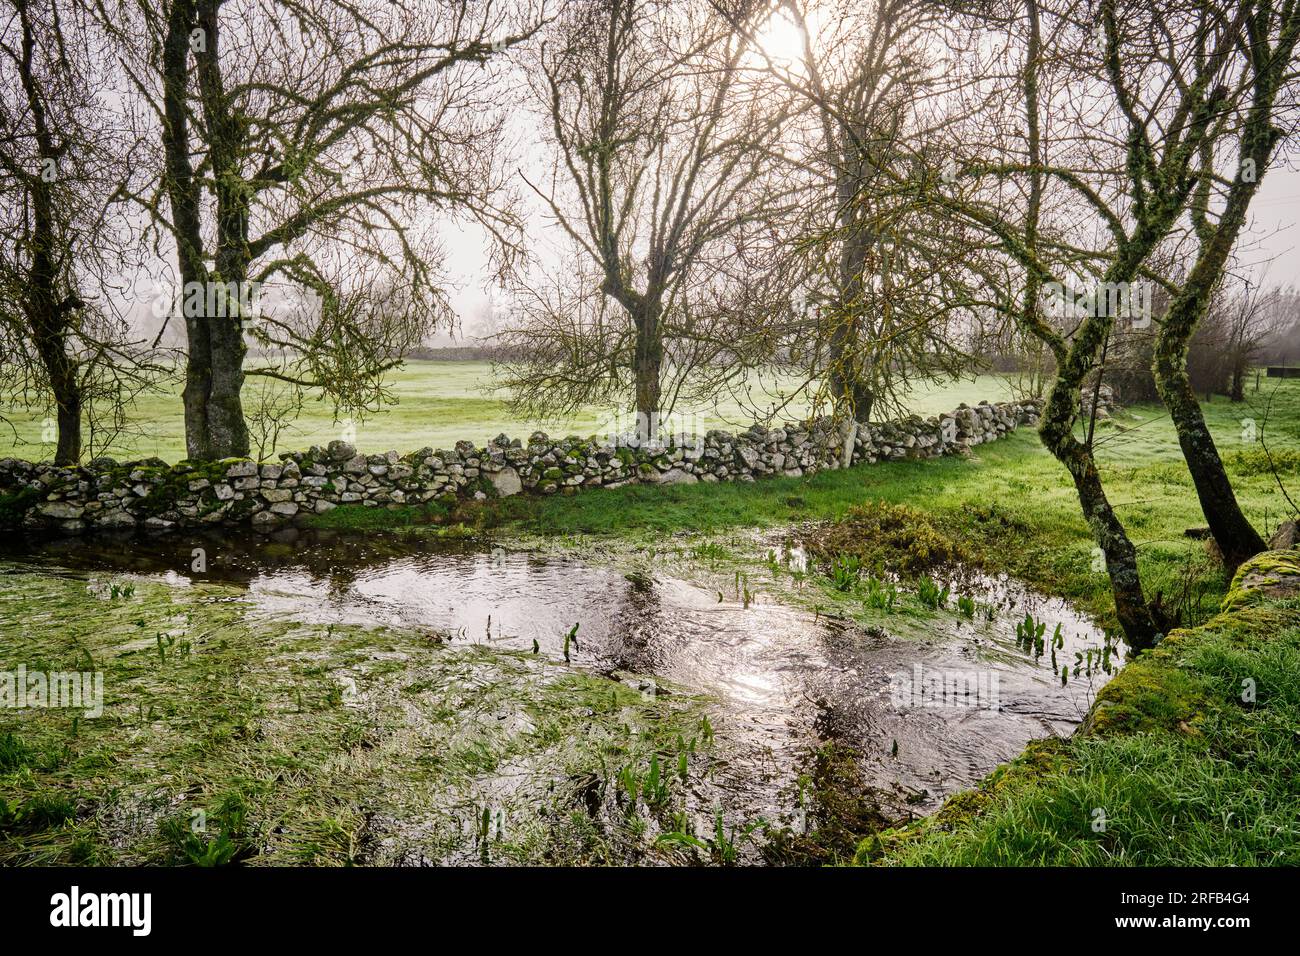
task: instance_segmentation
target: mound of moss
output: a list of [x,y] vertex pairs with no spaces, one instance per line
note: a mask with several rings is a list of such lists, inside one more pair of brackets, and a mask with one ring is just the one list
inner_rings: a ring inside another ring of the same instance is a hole
[[881,575],[894,570],[913,577],[938,569],[972,562],[972,557],[958,542],[943,531],[929,513],[907,505],[882,502],[851,509],[843,520],[815,529],[805,538],[805,547],[813,558],[828,565],[845,556],[856,557],[864,568]]

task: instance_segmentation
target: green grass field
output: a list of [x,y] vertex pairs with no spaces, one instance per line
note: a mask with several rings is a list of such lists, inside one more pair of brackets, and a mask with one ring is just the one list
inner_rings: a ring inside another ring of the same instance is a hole
[[[462,439],[482,444],[501,433],[524,439],[536,428],[555,434],[605,434],[614,422],[612,409],[590,408],[578,416],[558,421],[526,421],[510,411],[507,394],[495,387],[489,362],[412,361],[391,374],[389,384],[395,403],[355,423],[347,438],[369,454],[395,449],[404,453],[424,447],[450,447]],[[105,448],[97,439],[88,456],[107,454],[120,459],[154,456],[172,462],[185,458],[180,382],[141,397],[127,412],[127,429]],[[0,455],[42,461],[54,455],[53,434],[44,409],[0,408]],[[997,401],[1010,397],[1007,382],[1000,376],[981,377],[919,388],[908,402],[911,409],[926,416],[954,409],[960,402]],[[301,415],[263,457],[273,457],[272,451],[298,450],[345,436],[346,423],[335,421],[330,406],[309,399]],[[753,419],[735,399],[726,397],[713,407],[686,410],[680,424],[687,430],[747,427]],[[252,412],[260,385],[252,379],[245,387],[246,412]],[[807,413],[807,404],[794,405],[782,418],[791,419]]]

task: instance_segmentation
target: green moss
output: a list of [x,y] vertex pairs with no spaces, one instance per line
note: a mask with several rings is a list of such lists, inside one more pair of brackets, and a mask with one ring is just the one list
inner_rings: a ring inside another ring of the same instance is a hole
[[0,527],[14,527],[19,525],[28,511],[44,498],[44,493],[40,490],[28,487],[21,487],[10,493],[0,495]]
[[949,798],[937,812],[908,826],[886,830],[862,840],[857,847],[853,860],[854,865],[870,865],[889,855],[897,855],[910,845],[920,843],[934,834],[951,833],[970,825],[987,808],[1007,794],[1013,794],[1035,786],[1037,782],[1069,769],[1068,742],[1062,739],[1053,738],[1031,741],[1021,755],[995,769],[976,789],[960,792]]
[[1115,733],[1170,732],[1192,727],[1209,704],[1204,682],[1168,664],[1171,654],[1170,642],[1182,640],[1186,632],[1174,632],[1154,651],[1129,664],[1100,691],[1084,726],[1086,732],[1101,735]]
[[1224,598],[1222,606],[1224,610],[1243,608],[1268,597],[1300,592],[1300,548],[1291,550],[1267,552],[1250,559],[1239,568]]
[[955,540],[939,528],[933,517],[925,512],[909,506],[883,502],[852,508],[844,520],[814,530],[805,537],[805,544],[811,554],[827,566],[844,556],[855,556],[864,568],[878,575],[896,571],[913,576],[960,563],[972,564],[972,556]]
[[180,498],[191,495],[188,489],[189,482],[195,479],[189,475],[176,473],[168,469],[158,473],[160,483],[153,485],[147,495],[132,502],[132,510],[143,516],[156,516],[175,509]]

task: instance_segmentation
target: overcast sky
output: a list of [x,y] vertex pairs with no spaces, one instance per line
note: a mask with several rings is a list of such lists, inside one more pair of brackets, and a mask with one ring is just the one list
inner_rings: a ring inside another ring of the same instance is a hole
[[1239,257],[1243,263],[1264,263],[1271,258],[1273,262],[1266,267],[1265,282],[1269,284],[1290,284],[1300,281],[1300,169],[1282,167],[1271,170],[1264,179],[1251,206],[1253,222],[1252,239],[1239,244]]
[[[1244,236],[1238,246],[1239,271],[1248,272],[1265,285],[1300,284],[1300,169],[1283,166],[1268,171],[1251,206],[1252,222],[1249,237]],[[464,324],[455,339],[440,334],[431,344],[448,345],[461,343],[476,332],[474,319],[494,297],[500,306],[500,294],[484,288],[486,258],[481,234],[475,229],[446,225],[444,233],[448,254],[448,274],[458,287],[451,298]],[[553,243],[555,227],[548,227],[541,217],[534,215],[530,224],[530,241]]]

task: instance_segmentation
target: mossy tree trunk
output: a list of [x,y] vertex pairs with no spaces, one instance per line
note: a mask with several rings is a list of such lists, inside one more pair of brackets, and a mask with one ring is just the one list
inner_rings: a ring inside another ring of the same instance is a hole
[[857,192],[866,167],[864,160],[853,158],[854,145],[843,148],[848,154],[837,176],[837,195],[840,206],[839,227],[843,235],[839,252],[838,273],[830,339],[829,386],[837,413],[854,422],[866,423],[870,420],[874,395],[869,385],[870,375],[863,363],[870,361],[869,348],[861,341],[867,272],[872,268],[871,258],[874,236],[865,220],[866,208]]
[[[1157,387],[1176,427],[1179,443],[1203,513],[1227,569],[1232,572],[1245,560],[1267,548],[1262,537],[1242,512],[1212,435],[1206,423],[1186,369],[1187,340],[1175,335],[1160,334],[1157,339],[1154,365]],[[1174,322],[1187,323],[1187,318],[1176,316],[1172,310],[1166,321],[1166,329]],[[1197,308],[1189,302],[1181,311]]]
[[[1201,150],[1200,177],[1190,210],[1199,241],[1198,256],[1187,280],[1175,296],[1157,334],[1153,362],[1157,389],[1176,427],[1181,448],[1204,515],[1229,573],[1267,547],[1262,537],[1243,513],[1201,410],[1187,370],[1188,346],[1207,310],[1244,223],[1248,209],[1283,133],[1272,124],[1275,103],[1289,72],[1300,28],[1300,16],[1293,9],[1282,23],[1276,43],[1270,44],[1261,24],[1251,20],[1250,54],[1256,65],[1250,103],[1241,130],[1237,169],[1216,222],[1212,220],[1210,205],[1214,181],[1213,152],[1208,142]],[[1240,361],[1233,370],[1233,400],[1241,399],[1242,370]]]
[[[172,231],[176,239],[181,286],[180,305],[187,332],[186,380],[183,395],[187,456],[201,461],[248,454],[249,445],[239,400],[239,387],[242,383],[243,344],[239,318],[209,316],[206,288],[215,275],[206,263],[201,226],[201,188],[191,161],[189,107],[189,61],[193,36],[199,36],[210,62],[206,67],[204,106],[217,120],[211,130],[214,167],[224,155],[218,144],[227,130],[222,124],[211,72],[215,69],[218,44],[215,4],[176,0],[169,7],[162,57],[164,116],[163,135]],[[219,213],[218,233],[228,232],[228,220]],[[215,263],[218,276],[222,265],[231,266],[228,261]]]
[[[1075,434],[1085,379],[1097,368],[1116,322],[1115,300],[1097,291],[1086,314],[1069,340],[1045,320],[1036,301],[1036,290],[1053,277],[1040,259],[1037,244],[1038,220],[1045,166],[1041,157],[1037,72],[1043,55],[1037,0],[1026,0],[1028,43],[1022,80],[1028,126],[1030,193],[1026,221],[1017,228],[984,213],[975,218],[993,232],[1026,270],[1026,290],[1014,319],[1051,349],[1058,371],[1046,403],[1039,432],[1043,443],[1071,475],[1082,511],[1105,561],[1118,619],[1128,643],[1136,649],[1151,647],[1170,625],[1159,605],[1146,601],[1135,548],[1106,494],[1090,441],[1081,441]],[[1185,208],[1195,182],[1185,174],[1223,94],[1209,94],[1200,83],[1188,90],[1182,139],[1171,138],[1159,154],[1139,129],[1135,112],[1130,119],[1136,125],[1128,144],[1128,168],[1139,181],[1134,192],[1142,199],[1133,229],[1125,232],[1117,217],[1109,222],[1116,246],[1096,288],[1102,290],[1130,284],[1139,276],[1145,258],[1167,235]],[[1106,35],[1105,66],[1118,94],[1127,102],[1114,2],[1103,4],[1103,23]]]
[[661,406],[663,347],[660,319],[662,308],[659,302],[640,299],[632,311],[635,328],[635,348],[634,365],[635,399],[638,422],[638,435],[642,440],[657,440],[658,422]]
[[1108,499],[1091,448],[1073,435],[1073,427],[1083,375],[1065,374],[1058,378],[1045,407],[1039,434],[1045,445],[1070,473],[1084,517],[1103,556],[1110,581],[1118,621],[1130,646],[1138,650],[1151,647],[1163,632],[1165,624],[1153,611],[1146,599],[1137,562],[1136,549]]

